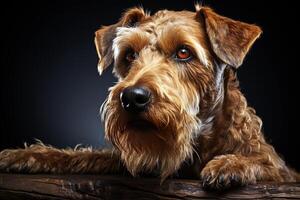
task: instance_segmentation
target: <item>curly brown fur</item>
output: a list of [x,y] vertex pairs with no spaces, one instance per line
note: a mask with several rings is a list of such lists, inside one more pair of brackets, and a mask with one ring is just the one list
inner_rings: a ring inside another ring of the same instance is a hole
[[48,146],[39,141],[37,143],[29,146],[25,145],[25,149],[7,149],[0,152],[0,167],[1,171],[8,172],[37,173],[54,173],[58,174],[71,173],[116,173],[122,171],[122,166],[117,151],[105,150],[94,150],[90,147],[86,148],[78,146],[73,149],[69,148],[65,149],[58,149],[48,145]]
[[[248,107],[246,99],[240,90],[235,71],[242,63],[251,46],[262,32],[258,26],[237,21],[218,15],[209,8],[196,6],[196,12],[182,11],[178,12],[164,10],[151,15],[138,8],[129,9],[118,22],[110,26],[103,27],[96,32],[95,42],[99,58],[98,70],[101,74],[110,64],[114,63],[114,73],[119,79],[118,83],[110,89],[110,93],[102,108],[102,116],[105,123],[106,137],[114,146],[114,150],[70,149],[59,150],[42,144],[36,144],[24,149],[5,150],[0,153],[0,170],[9,172],[50,173],[118,173],[127,171],[134,176],[147,173],[160,176],[162,180],[171,176],[202,178],[204,187],[210,189],[224,189],[239,185],[251,184],[260,181],[299,181],[299,174],[287,167],[271,145],[267,144],[261,130],[262,122],[253,108]],[[128,113],[121,101],[124,89],[143,85],[151,91],[151,102],[145,111],[138,113]],[[174,58],[174,53],[181,47],[188,47],[193,56],[190,60],[184,62]],[[130,63],[126,58],[129,52],[134,52],[135,56]]]

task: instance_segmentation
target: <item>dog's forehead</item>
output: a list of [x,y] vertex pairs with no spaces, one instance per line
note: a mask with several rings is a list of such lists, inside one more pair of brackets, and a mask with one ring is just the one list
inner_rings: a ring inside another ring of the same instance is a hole
[[179,38],[185,38],[186,36],[190,36],[195,38],[199,38],[203,36],[203,32],[199,24],[199,20],[196,19],[196,13],[188,11],[176,11],[162,10],[152,15],[148,15],[134,27],[121,27],[117,28],[116,34],[116,38],[114,40],[114,45],[115,47],[122,43],[126,41],[129,42],[131,37],[136,38],[143,39],[147,38],[148,45],[156,45],[157,41],[162,40],[162,38],[170,37],[174,38],[175,36]]
[[140,21],[138,25],[134,27],[121,27],[117,28],[116,37],[115,41],[114,39],[115,44],[124,41],[128,40],[132,35],[134,37],[138,35],[139,37],[148,38],[148,42],[153,45],[157,42],[159,37],[160,39],[163,34],[166,38],[168,34],[182,32],[181,36],[186,35],[194,35],[197,37],[202,34],[199,24],[199,20],[196,20],[196,13],[188,11],[176,11],[162,10],[157,12],[153,15],[148,15],[141,21]]
[[186,11],[176,11],[162,10],[157,12],[153,15],[149,17],[145,21],[140,24],[139,28],[149,33],[155,32],[159,32],[169,27],[174,27],[179,26],[183,28],[188,27],[189,23],[194,23],[196,22],[195,18],[195,14],[194,12]]

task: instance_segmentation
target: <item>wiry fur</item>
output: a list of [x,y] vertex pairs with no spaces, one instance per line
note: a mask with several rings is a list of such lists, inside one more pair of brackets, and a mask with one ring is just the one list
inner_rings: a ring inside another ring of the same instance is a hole
[[[259,181],[294,181],[299,180],[299,175],[294,171],[288,168],[271,145],[267,144],[261,131],[262,123],[252,107],[248,107],[246,99],[240,90],[235,71],[242,63],[246,54],[261,32],[258,26],[240,22],[220,16],[209,8],[196,5],[196,12],[183,11],[179,12],[163,10],[151,16],[140,8],[134,8],[126,11],[118,23],[110,26],[103,27],[96,32],[95,42],[99,58],[98,68],[100,73],[113,63],[115,75],[119,78],[118,83],[109,89],[110,93],[102,108],[102,117],[105,123],[106,137],[114,146],[114,151],[85,149],[84,148],[59,150],[42,144],[36,144],[24,149],[5,150],[0,153],[0,170],[17,172],[78,173],[118,173],[127,171],[134,175],[148,173],[160,176],[162,180],[175,174],[186,177],[190,174],[195,178],[201,178],[205,187],[217,189],[252,183]],[[120,93],[129,86],[140,86],[147,87],[152,93],[151,103],[146,112],[136,115],[128,114],[123,108],[120,101]],[[182,45],[189,47],[194,55],[192,60],[185,62],[179,62],[174,59],[174,53]],[[124,58],[129,50],[138,53],[138,57],[130,64]]]
[[[36,143],[29,146],[25,143],[25,149],[7,149],[0,152],[0,167],[1,171],[6,172],[41,173],[55,173],[59,174],[68,173],[110,173],[119,172],[121,168],[118,152],[109,150],[95,150],[90,147],[85,148],[78,145],[74,148],[58,149],[51,146],[43,144],[40,140]],[[105,165],[101,164],[105,162]]]

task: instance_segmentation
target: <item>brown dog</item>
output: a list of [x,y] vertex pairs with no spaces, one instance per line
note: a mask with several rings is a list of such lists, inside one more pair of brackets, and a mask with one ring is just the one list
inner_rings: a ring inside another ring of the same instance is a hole
[[163,10],[151,16],[140,8],[134,8],[127,11],[117,24],[100,28],[96,33],[95,42],[100,60],[98,67],[100,73],[114,62],[114,74],[119,78],[119,82],[110,89],[110,93],[102,108],[103,118],[105,122],[106,136],[114,145],[114,150],[94,150],[85,148],[60,150],[41,144],[32,145],[23,149],[5,150],[0,153],[0,169],[7,172],[54,173],[117,173],[128,171],[133,175],[149,173],[160,176],[162,180],[170,176],[201,178],[205,187],[215,189],[222,189],[237,185],[243,185],[260,181],[299,181],[299,175],[287,167],[271,146],[266,143],[261,130],[262,122],[253,109],[247,106],[247,101],[240,91],[235,71],[242,63],[245,56],[254,42],[261,35],[261,29],[257,26],[222,17],[206,7],[196,6],[196,12],[183,11],[179,12]]

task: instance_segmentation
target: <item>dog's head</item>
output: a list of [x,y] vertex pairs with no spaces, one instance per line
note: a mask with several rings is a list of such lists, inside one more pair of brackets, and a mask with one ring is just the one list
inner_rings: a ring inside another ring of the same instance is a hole
[[214,114],[223,100],[224,86],[223,76],[226,67],[237,68],[241,65],[246,54],[253,43],[259,36],[261,32],[259,27],[220,16],[207,7],[196,6],[196,12],[183,11],[179,12],[163,10],[153,15],[146,13],[140,8],[134,8],[126,11],[118,23],[110,26],[103,27],[96,32],[95,42],[99,58],[98,67],[100,74],[110,65],[114,63],[114,72],[120,81],[110,89],[110,93],[103,107],[103,118],[105,122],[106,136],[121,152],[121,157],[130,172],[134,175],[141,171],[150,171],[159,168],[161,177],[164,178],[176,171],[184,161],[192,156],[194,141],[201,134],[210,133],[214,118]]

